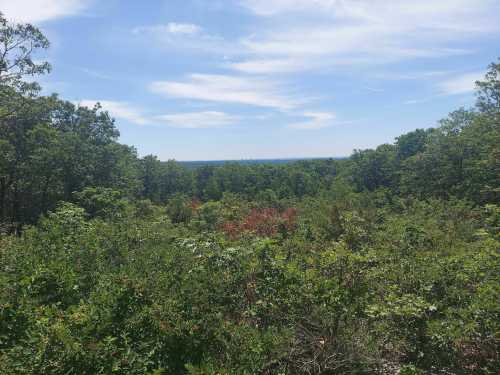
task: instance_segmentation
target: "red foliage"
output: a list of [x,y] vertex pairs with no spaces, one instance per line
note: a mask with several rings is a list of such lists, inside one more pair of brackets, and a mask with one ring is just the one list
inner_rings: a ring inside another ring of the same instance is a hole
[[225,223],[221,226],[221,230],[234,239],[238,237],[245,232],[249,232],[262,237],[271,237],[275,236],[279,233],[288,233],[294,231],[296,227],[297,211],[295,208],[289,208],[280,213],[277,209],[271,208],[265,208],[263,209],[254,209],[244,218],[239,222],[230,221]]
[[277,232],[277,223],[279,219],[279,216],[276,209],[271,208],[260,209],[262,210],[253,209],[249,215],[245,218],[241,224],[242,231],[246,231],[255,233],[259,236],[268,237],[274,236]]
[[197,198],[193,198],[191,201],[190,206],[193,212],[197,211],[200,207],[202,205],[201,201]]
[[238,223],[229,221],[221,225],[221,229],[226,235],[232,239],[236,239],[241,231],[240,230],[239,225]]
[[295,208],[287,208],[283,213],[282,211],[281,217],[284,225],[287,231],[291,232],[295,230],[296,229],[297,213],[297,209]]

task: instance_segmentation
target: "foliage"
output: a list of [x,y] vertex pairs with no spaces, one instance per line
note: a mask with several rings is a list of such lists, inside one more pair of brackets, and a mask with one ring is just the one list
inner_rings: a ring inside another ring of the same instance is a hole
[[[0,96],[0,374],[318,374],[496,374],[500,365],[499,348],[500,309],[499,110],[498,64],[493,64],[484,81],[478,83],[478,103],[474,109],[455,111],[435,129],[413,131],[373,150],[357,151],[348,159],[304,161],[285,165],[241,165],[237,163],[188,169],[174,161],[162,162],[153,156],[138,158],[134,149],[119,143],[115,122],[98,105],[90,110],[52,96],[46,97],[22,90],[22,75],[44,73],[48,66],[32,62],[29,49],[20,48],[21,54],[1,61],[0,83],[13,100]],[[34,47],[44,49],[49,43],[33,25],[10,26],[0,15],[0,37],[6,46],[17,38],[32,40]],[[5,73],[10,61],[18,62],[16,73]]]

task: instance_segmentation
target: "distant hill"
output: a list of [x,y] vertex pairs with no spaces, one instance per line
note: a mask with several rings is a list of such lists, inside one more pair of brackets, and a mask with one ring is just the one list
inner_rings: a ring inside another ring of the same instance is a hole
[[332,157],[328,158],[295,158],[273,159],[251,159],[229,160],[221,160],[199,161],[179,161],[179,163],[191,169],[198,168],[204,166],[218,166],[230,163],[237,163],[243,165],[270,164],[276,165],[287,164],[300,161],[311,160],[325,160],[334,159],[338,160],[346,158],[344,157]]

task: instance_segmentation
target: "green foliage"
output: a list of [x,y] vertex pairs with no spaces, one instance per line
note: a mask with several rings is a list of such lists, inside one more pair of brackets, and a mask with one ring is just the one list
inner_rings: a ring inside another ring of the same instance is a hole
[[[306,161],[279,166],[229,164],[188,169],[173,161],[162,162],[152,155],[139,159],[134,149],[117,143],[118,132],[112,119],[100,107],[82,108],[56,98],[39,96],[22,90],[22,75],[44,73],[49,66],[34,63],[22,44],[16,54],[3,57],[0,67],[0,374],[267,374],[497,374],[500,367],[499,346],[500,319],[499,156],[500,149],[498,64],[492,64],[484,82],[479,82],[476,109],[455,111],[434,130],[417,130],[397,138],[395,144],[357,152],[349,159]],[[49,42],[31,25],[10,26],[0,14],[0,46],[25,39],[37,48],[46,48]],[[16,72],[5,71],[6,61],[18,63]]]
[[[226,374],[285,373],[295,374],[362,373],[426,373],[434,371],[493,373],[498,363],[495,351],[499,317],[498,241],[492,231],[492,206],[485,211],[472,209],[463,201],[413,201],[381,208],[382,219],[367,225],[372,209],[364,204],[365,194],[350,195],[351,206],[337,204],[342,232],[327,242],[322,238],[311,240],[305,230],[283,240],[260,239],[252,236],[230,241],[217,231],[217,227],[173,224],[159,210],[151,209],[148,216],[137,216],[136,210],[124,210],[118,220],[104,221],[99,217],[90,220],[83,208],[67,203],[42,219],[38,226],[26,230],[21,238],[5,238],[1,254],[3,291],[0,295],[1,317],[0,368],[3,373],[147,373]],[[207,225],[228,209],[217,202],[201,206],[196,213]],[[309,221],[307,225],[313,232],[319,223]]]
[[181,194],[177,194],[168,201],[167,207],[167,211],[173,223],[188,223],[191,219],[193,215],[193,209],[191,205],[191,200],[186,196]]
[[118,215],[126,206],[127,202],[122,197],[122,192],[113,189],[98,187],[88,187],[75,194],[77,201],[81,207],[83,207],[88,214],[92,217],[112,217]]

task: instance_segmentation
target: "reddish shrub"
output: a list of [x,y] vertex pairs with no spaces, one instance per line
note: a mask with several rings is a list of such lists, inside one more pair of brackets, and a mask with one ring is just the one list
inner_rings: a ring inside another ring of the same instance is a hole
[[239,224],[239,223],[234,222],[230,221],[223,224],[222,224],[220,228],[226,235],[232,239],[234,239],[238,238],[238,237],[241,232],[241,230]]
[[273,208],[265,208],[263,209],[254,209],[244,218],[239,222],[235,222],[233,221],[224,223],[221,227],[221,230],[227,234],[231,238],[235,239],[245,232],[249,232],[262,237],[271,237],[275,236],[279,233],[288,233],[294,231],[296,227],[297,212],[295,208],[289,208],[280,213],[279,211]]
[[197,198],[193,198],[191,201],[190,206],[193,212],[197,211],[200,207],[202,205],[201,201]]
[[242,230],[251,232],[256,234],[259,236],[267,237],[274,236],[277,232],[278,227],[279,215],[276,209],[270,208],[260,209],[262,210],[253,209],[249,214],[244,220],[241,226]]
[[296,229],[297,217],[297,209],[295,208],[288,208],[281,214],[281,218],[284,226],[287,231],[290,232],[294,231]]

